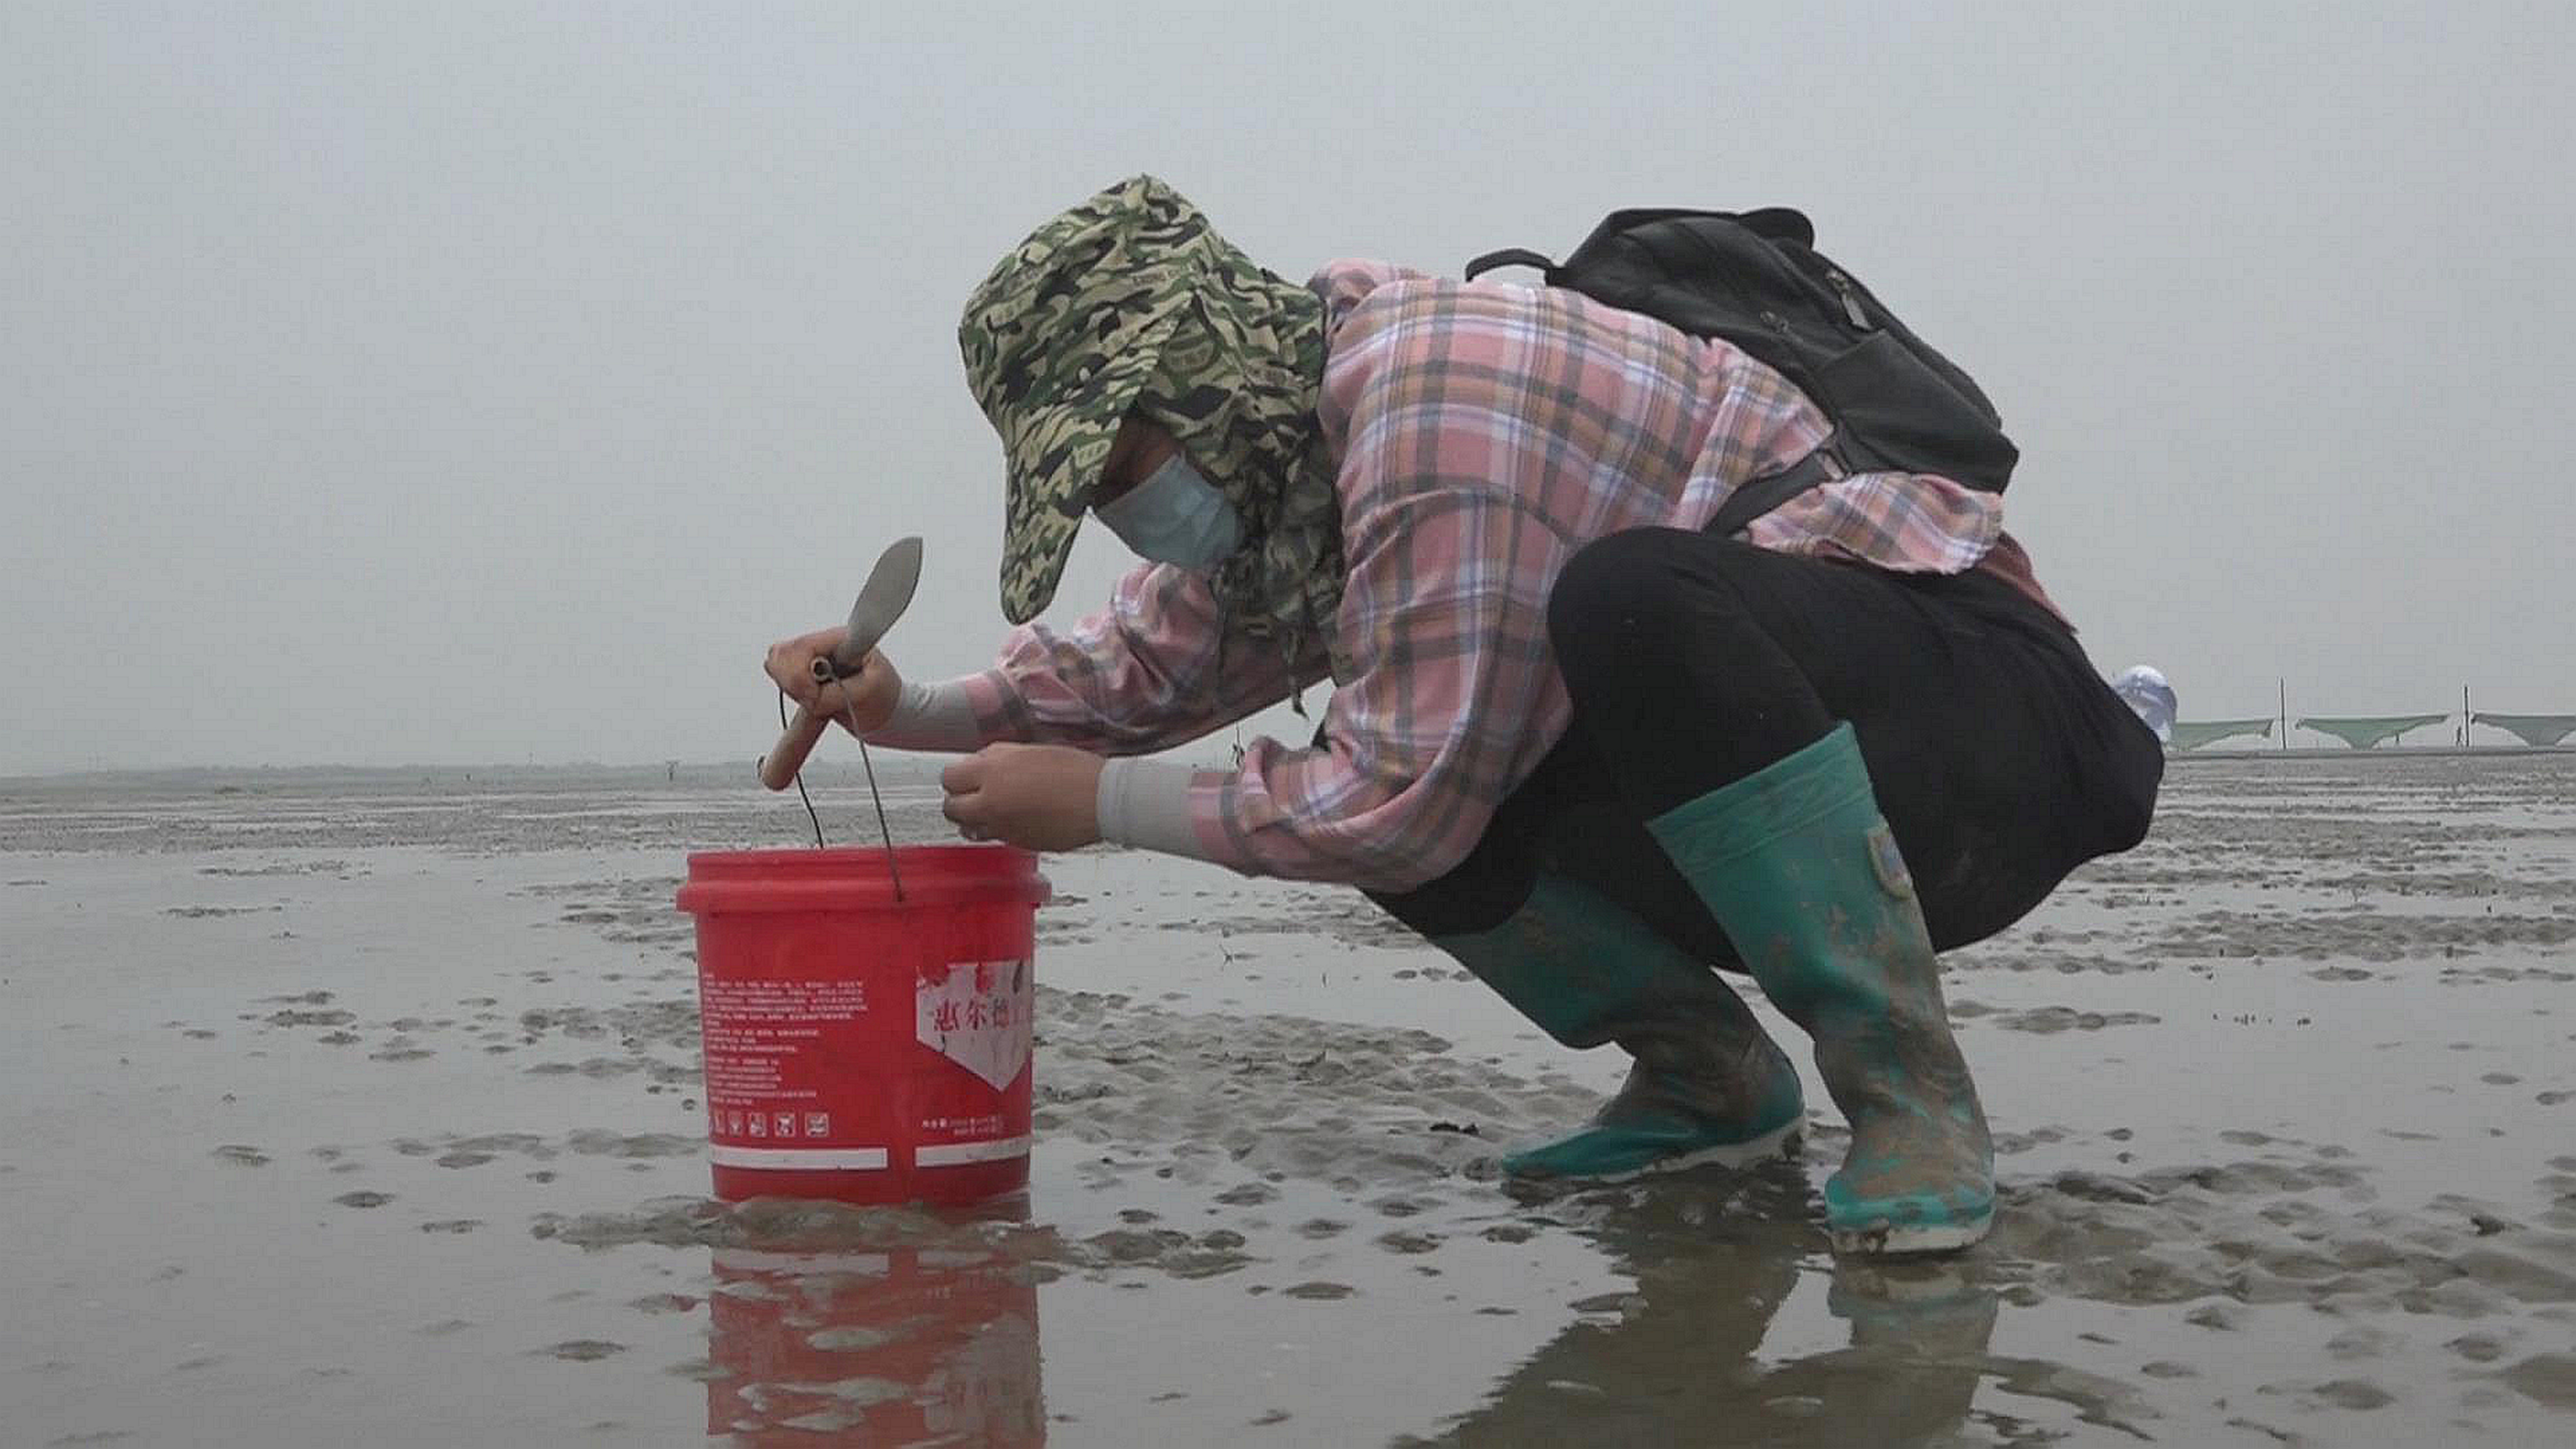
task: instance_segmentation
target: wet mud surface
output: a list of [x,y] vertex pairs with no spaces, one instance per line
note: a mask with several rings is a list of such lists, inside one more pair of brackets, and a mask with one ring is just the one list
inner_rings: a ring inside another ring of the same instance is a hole
[[[1810,1074],[1815,1123],[1799,1153],[1759,1168],[1608,1189],[1538,1192],[1497,1178],[1498,1152],[1585,1116],[1621,1063],[1557,1049],[1357,897],[1104,850],[1050,860],[1057,900],[1040,913],[1035,1179],[1027,1198],[968,1215],[706,1198],[690,926],[669,904],[687,849],[795,843],[803,811],[740,783],[598,778],[0,787],[0,1225],[0,1388],[10,1444],[904,1443],[1651,1444],[2560,1444],[2576,1427],[2576,757],[2179,763],[2148,846],[2089,868],[2014,931],[1948,958],[1950,1000],[1997,1129],[2003,1220],[1986,1246],[1937,1264],[1838,1264],[1817,1224],[1841,1129]],[[899,836],[935,838],[933,804],[914,786],[890,801]],[[818,800],[837,838],[867,816],[863,793]]]

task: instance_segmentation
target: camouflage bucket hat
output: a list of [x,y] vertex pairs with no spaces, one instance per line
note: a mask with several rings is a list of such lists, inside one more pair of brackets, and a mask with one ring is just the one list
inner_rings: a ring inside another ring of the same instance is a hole
[[[1311,418],[1312,383],[1288,389],[1226,361],[1206,336],[1215,317],[1228,338],[1269,337],[1281,329],[1232,322],[1241,312],[1321,318],[1314,294],[1271,277],[1215,232],[1197,208],[1154,177],[1138,176],[1108,188],[1045,223],[999,262],[968,299],[958,333],[970,389],[1003,443],[1007,480],[1000,603],[1011,623],[1026,623],[1049,603],[1115,436],[1129,411],[1141,408],[1170,428],[1257,528],[1277,507],[1258,492],[1257,476],[1291,472],[1284,461],[1261,456],[1297,446],[1284,428],[1254,442],[1246,422],[1266,410]],[[1281,365],[1310,376],[1321,361],[1320,321],[1309,344]],[[1227,399],[1199,409],[1176,409],[1170,399],[1180,392]]]

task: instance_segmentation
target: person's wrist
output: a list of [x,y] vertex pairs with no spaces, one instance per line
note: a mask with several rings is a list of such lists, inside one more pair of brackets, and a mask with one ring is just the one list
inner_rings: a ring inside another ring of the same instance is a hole
[[1099,791],[1107,763],[1103,757],[1084,752],[1084,765],[1076,771],[1075,808],[1090,843],[1098,843],[1103,837],[1099,809]]

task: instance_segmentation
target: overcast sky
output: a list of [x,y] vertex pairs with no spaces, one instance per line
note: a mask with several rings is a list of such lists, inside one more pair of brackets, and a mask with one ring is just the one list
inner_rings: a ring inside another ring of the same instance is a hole
[[[771,637],[834,623],[886,541],[927,536],[922,595],[887,647],[918,678],[981,667],[998,641],[999,449],[962,386],[956,308],[993,259],[1044,217],[1137,170],[1163,175],[1259,260],[1295,278],[1335,255],[1378,255],[1441,272],[1500,244],[1563,251],[1617,205],[1802,206],[1831,252],[1986,385],[2023,450],[2008,518],[2105,673],[2146,659],[2173,676],[2188,718],[2269,713],[2282,674],[2296,714],[2454,709],[2464,682],[2496,710],[2576,710],[2576,312],[2571,5],[1614,5],[1618,20],[1568,24],[1562,3],[952,6],[895,20],[881,6],[0,4],[0,773],[117,766],[751,758],[775,731],[758,657]],[[1101,599],[1124,556],[1092,529],[1049,617],[1068,621]]]

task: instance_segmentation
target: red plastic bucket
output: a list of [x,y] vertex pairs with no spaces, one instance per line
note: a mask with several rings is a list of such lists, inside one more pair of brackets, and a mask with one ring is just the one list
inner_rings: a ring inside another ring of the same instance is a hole
[[882,848],[694,853],[676,904],[696,917],[705,1089],[715,1196],[728,1201],[757,1196],[815,1197],[862,1203],[975,1201],[1025,1187],[1030,1126],[1034,911],[1051,894],[1032,853],[1001,845],[905,846],[896,853],[905,899],[898,904]]

